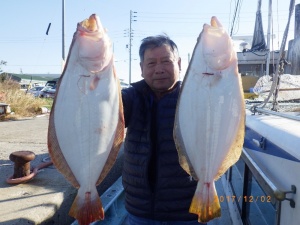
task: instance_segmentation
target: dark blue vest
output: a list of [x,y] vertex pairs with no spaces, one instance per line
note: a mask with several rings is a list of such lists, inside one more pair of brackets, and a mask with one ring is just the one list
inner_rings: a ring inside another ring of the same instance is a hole
[[196,188],[196,181],[190,179],[190,177],[179,165],[177,152],[173,138],[173,132],[175,113],[177,101],[181,84],[178,82],[174,90],[163,97],[159,101],[155,101],[154,94],[144,80],[134,83],[131,88],[123,89],[122,94],[124,109],[125,122],[127,130],[124,147],[123,185],[125,190],[126,208],[130,213],[136,216],[157,220],[165,221],[167,220],[172,221],[196,220],[197,216],[188,212],[190,204]]

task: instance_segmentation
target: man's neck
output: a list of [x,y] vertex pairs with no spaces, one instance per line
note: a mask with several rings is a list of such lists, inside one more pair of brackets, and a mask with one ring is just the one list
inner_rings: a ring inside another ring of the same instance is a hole
[[169,93],[173,91],[176,86],[176,84],[174,84],[170,89],[166,90],[152,90],[154,93],[157,100],[159,100],[164,96]]

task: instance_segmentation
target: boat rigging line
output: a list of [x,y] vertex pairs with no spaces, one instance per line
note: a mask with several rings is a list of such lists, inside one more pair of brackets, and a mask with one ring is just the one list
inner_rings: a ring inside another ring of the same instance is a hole
[[250,109],[253,113],[257,112],[257,109],[260,104],[264,104],[259,108],[264,108],[269,101],[272,95],[273,95],[273,105],[272,110],[277,112],[278,108],[278,103],[277,99],[280,83],[280,77],[283,73],[283,69],[287,61],[285,60],[285,56],[284,52],[287,40],[290,23],[291,18],[295,7],[295,0],[291,0],[290,2],[289,11],[288,21],[284,32],[282,41],[279,54],[279,58],[276,64],[276,71],[272,79],[272,85],[268,96],[262,103],[255,105]]
[[277,99],[280,83],[280,75],[282,75],[284,71],[284,67],[287,63],[286,59],[285,61],[285,56],[284,52],[287,40],[290,22],[295,6],[295,0],[291,0],[290,2],[289,13],[288,21],[283,37],[279,55],[280,57],[276,65],[276,71],[274,79],[273,77],[273,82],[272,87],[270,91],[270,95],[274,83],[274,89],[272,92],[274,91],[273,107],[272,110],[276,111],[277,109],[278,104]]
[[241,6],[242,4],[242,0],[238,0],[236,4],[236,5],[233,18],[231,29],[230,33],[230,37],[232,37],[233,33],[234,25],[235,25],[235,21],[237,17],[237,13],[240,13]]

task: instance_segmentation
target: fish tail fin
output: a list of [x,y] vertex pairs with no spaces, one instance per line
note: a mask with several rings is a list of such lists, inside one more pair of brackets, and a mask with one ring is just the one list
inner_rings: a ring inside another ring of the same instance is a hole
[[196,190],[190,206],[189,213],[193,213],[198,215],[198,222],[207,222],[217,217],[221,217],[221,210],[219,200],[216,191],[215,187],[214,182],[206,183],[204,185],[199,182],[198,182]]
[[103,220],[104,218],[104,211],[100,198],[97,193],[96,198],[92,199],[91,196],[91,192],[86,192],[85,194],[85,198],[83,199],[77,194],[69,212],[69,215],[77,219],[79,224],[82,225],[88,225],[93,222],[97,220]]

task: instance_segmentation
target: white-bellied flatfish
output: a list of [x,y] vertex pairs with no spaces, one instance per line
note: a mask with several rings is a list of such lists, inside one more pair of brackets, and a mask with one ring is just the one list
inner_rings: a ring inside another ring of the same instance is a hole
[[239,159],[244,141],[244,122],[245,114],[243,94],[241,80],[238,70],[236,53],[231,39],[215,16],[211,20],[211,25],[205,24],[196,44],[187,72],[185,76],[177,105],[174,130],[174,138],[178,152],[181,166],[195,179],[198,181],[197,188],[191,203],[189,211],[198,215],[199,222],[206,222],[221,215],[221,210],[215,187],[214,181],[220,177],[223,173]]
[[80,225],[86,225],[97,220],[104,219],[104,211],[96,187],[105,177],[113,165],[115,161],[124,136],[124,122],[120,83],[114,68],[112,48],[110,40],[105,30],[102,26],[98,16],[94,14],[87,19],[78,24],[71,45],[66,65],[62,75],[58,83],[57,91],[51,111],[48,132],[48,147],[51,158],[54,164],[58,169],[74,187],[78,188],[78,193],[71,207],[69,214],[73,217],[77,219]]

